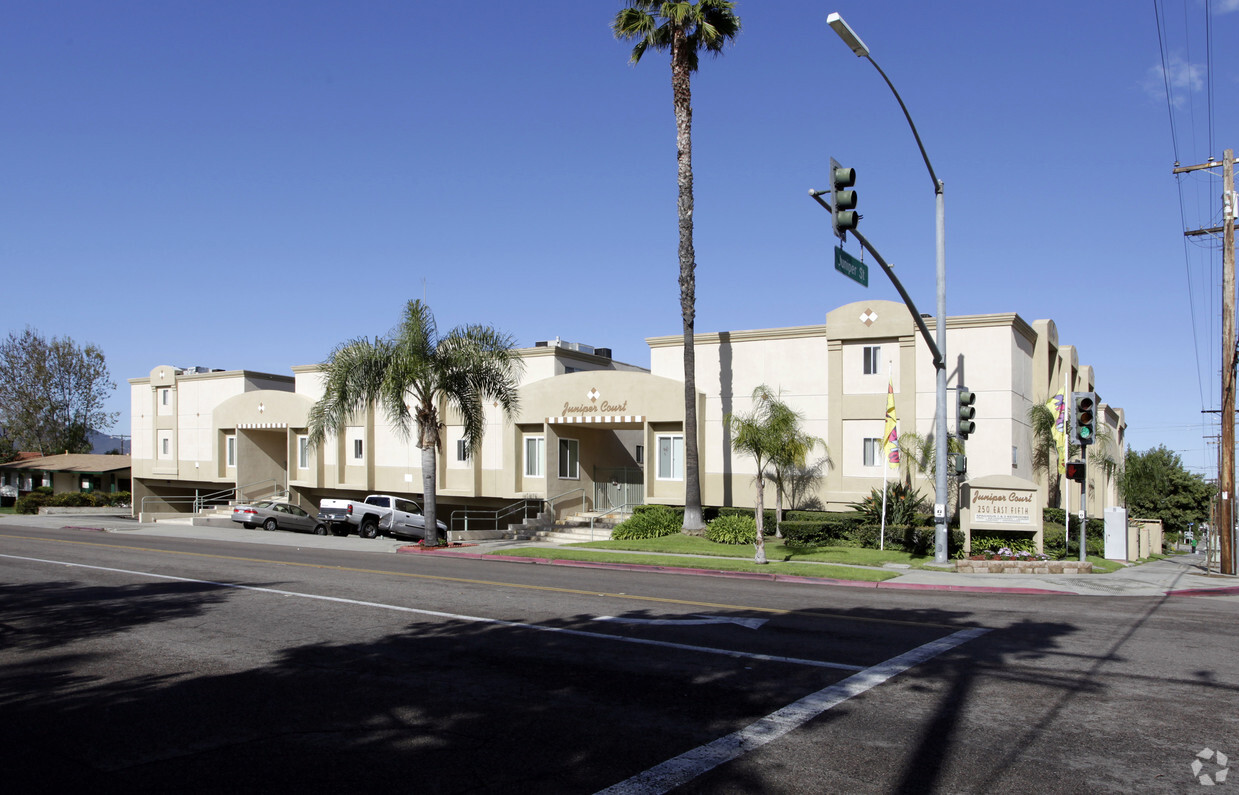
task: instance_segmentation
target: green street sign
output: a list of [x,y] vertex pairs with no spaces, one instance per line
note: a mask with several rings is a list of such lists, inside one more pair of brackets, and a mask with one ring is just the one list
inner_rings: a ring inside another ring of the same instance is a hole
[[835,254],[834,265],[836,270],[863,286],[868,288],[869,273],[867,265],[853,257],[837,245],[834,249]]

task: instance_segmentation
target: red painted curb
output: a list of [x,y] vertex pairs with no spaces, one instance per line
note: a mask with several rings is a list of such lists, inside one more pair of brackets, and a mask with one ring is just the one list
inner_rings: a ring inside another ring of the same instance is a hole
[[1225,586],[1217,588],[1209,588],[1187,589],[1167,591],[1165,595],[1172,596],[1215,596],[1234,595],[1239,594],[1239,586]]

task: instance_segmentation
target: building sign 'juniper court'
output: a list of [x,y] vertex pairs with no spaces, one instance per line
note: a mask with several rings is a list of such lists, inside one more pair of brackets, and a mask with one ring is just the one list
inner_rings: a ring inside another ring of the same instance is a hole
[[971,496],[974,521],[988,523],[1032,525],[1032,510],[1034,498],[1033,493],[979,488],[973,491]]

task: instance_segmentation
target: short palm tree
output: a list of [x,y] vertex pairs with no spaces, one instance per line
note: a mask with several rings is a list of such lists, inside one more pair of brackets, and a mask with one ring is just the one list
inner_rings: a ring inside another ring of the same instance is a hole
[[661,0],[627,0],[627,7],[618,12],[611,25],[615,38],[635,41],[629,61],[635,65],[649,49],[670,52],[677,149],[678,178],[679,280],[684,342],[685,412],[684,436],[685,493],[684,530],[693,533],[703,530],[697,436],[694,330],[695,316],[695,255],[693,245],[694,194],[691,155],[691,74],[698,69],[698,55],[702,50],[716,56],[740,31],[740,19],[734,15],[734,3],[727,0],[698,0],[694,2],[673,2]]
[[819,445],[829,454],[825,441],[802,430],[798,424],[804,417],[779,401],[778,410],[788,413],[788,421],[782,421],[777,424],[782,428],[783,436],[770,460],[770,471],[769,476],[775,486],[776,504],[776,538],[781,538],[781,524],[783,513],[783,500],[785,496],[791,497],[808,469],[807,458]]
[[310,408],[308,433],[312,446],[319,447],[329,434],[337,436],[349,418],[373,405],[381,409],[406,440],[415,422],[421,458],[426,546],[436,546],[439,540],[436,519],[436,453],[442,445],[443,411],[454,410],[462,420],[464,441],[471,450],[478,449],[485,426],[484,401],[494,401],[510,420],[518,408],[518,386],[524,364],[516,352],[512,338],[489,327],[474,325],[456,327],[441,337],[429,307],[416,299],[407,303],[400,324],[384,338],[352,340],[335,348],[322,366],[323,396]]
[[766,468],[782,456],[786,456],[787,440],[793,436],[799,416],[765,385],[760,385],[753,392],[754,407],[747,414],[737,415],[728,414],[725,419],[732,433],[732,448],[738,452],[746,453],[754,458],[756,465],[755,488],[755,516],[757,533],[755,541],[755,562],[761,564],[767,563],[764,548],[764,497]]

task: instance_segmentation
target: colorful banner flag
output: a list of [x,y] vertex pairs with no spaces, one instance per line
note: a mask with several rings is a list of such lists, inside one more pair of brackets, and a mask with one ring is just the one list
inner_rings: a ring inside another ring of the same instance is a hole
[[1065,393],[1061,391],[1044,404],[1054,418],[1054,424],[1052,433],[1058,453],[1058,472],[1061,477],[1065,472],[1067,454]]
[[898,469],[900,462],[900,454],[898,444],[897,422],[893,388],[893,382],[888,381],[888,398],[886,407],[883,443],[883,454],[887,460],[889,468]]

